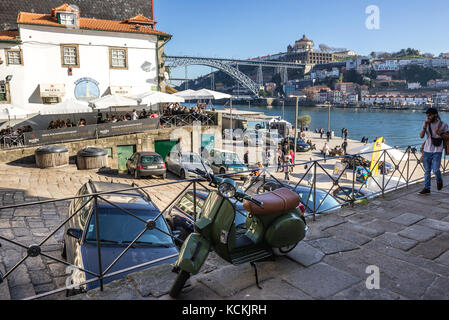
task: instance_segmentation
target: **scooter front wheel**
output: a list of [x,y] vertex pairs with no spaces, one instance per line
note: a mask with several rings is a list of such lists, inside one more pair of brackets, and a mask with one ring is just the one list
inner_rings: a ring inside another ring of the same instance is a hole
[[272,248],[273,252],[276,256],[283,256],[287,254],[293,250],[297,245],[297,242],[296,244],[279,248]]
[[183,270],[181,270],[178,274],[176,279],[169,293],[170,297],[175,298],[177,298],[185,284],[185,282],[189,279],[190,275],[191,274]]

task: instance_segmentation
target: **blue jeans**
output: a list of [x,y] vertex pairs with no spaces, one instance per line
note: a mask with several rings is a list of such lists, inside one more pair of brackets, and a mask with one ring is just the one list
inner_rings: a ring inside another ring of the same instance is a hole
[[433,153],[423,152],[423,163],[425,170],[425,188],[429,190],[431,189],[431,171],[433,171],[436,177],[437,181],[442,181],[442,175],[440,170],[441,164],[442,152]]

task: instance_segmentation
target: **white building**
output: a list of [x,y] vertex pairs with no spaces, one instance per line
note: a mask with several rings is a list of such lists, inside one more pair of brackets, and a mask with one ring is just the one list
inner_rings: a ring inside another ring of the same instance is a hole
[[[155,21],[141,15],[122,21],[116,21],[82,18],[78,9],[66,4],[53,9],[51,13],[36,13],[20,12],[17,19],[18,32],[0,32],[0,68],[0,103],[4,104],[8,103],[20,106],[34,112],[38,111],[48,105],[70,98],[88,101],[110,93],[126,95],[136,94],[158,89],[163,71],[159,69],[159,61],[163,50],[157,51],[172,36],[154,29]],[[2,95],[3,90],[7,93]]]
[[419,89],[421,88],[421,84],[417,82],[412,82],[414,83],[408,83],[408,89],[413,90]]

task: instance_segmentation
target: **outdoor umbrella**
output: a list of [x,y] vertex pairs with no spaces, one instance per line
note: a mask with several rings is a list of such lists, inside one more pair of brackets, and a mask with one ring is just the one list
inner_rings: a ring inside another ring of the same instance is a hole
[[[387,162],[390,158],[390,157],[396,161],[407,160],[407,156],[405,153],[386,144],[382,143],[381,151],[382,150],[388,150],[385,152],[389,155],[385,155],[385,158]],[[370,161],[371,161],[373,153],[374,147],[374,142],[369,144],[364,145],[351,149],[346,152],[349,154],[354,154],[365,153],[367,154],[361,154],[362,157]],[[380,161],[383,161],[383,153],[381,153],[382,159],[381,157]]]
[[187,100],[194,100],[192,99],[199,100],[226,99],[230,99],[232,96],[228,94],[223,93],[207,89],[201,89],[196,91],[194,90],[189,89],[184,91],[182,91],[174,94],[181,97],[182,97]]
[[156,91],[152,91],[148,92],[128,97],[138,101],[140,105],[141,104],[151,105],[161,103],[181,103],[185,101],[182,97],[174,95]]
[[0,108],[0,120],[23,119],[25,118],[32,113],[20,107],[13,105],[6,105],[6,107]]
[[65,114],[80,113],[84,113],[93,112],[92,108],[88,106],[88,103],[83,101],[78,101],[73,99],[69,99],[60,103],[50,106],[44,108],[46,109],[41,110],[40,113],[41,115],[56,114]]
[[113,107],[130,106],[137,106],[138,104],[136,100],[122,96],[118,95],[106,95],[106,96],[96,99],[90,102],[90,104],[94,106],[95,109],[104,109]]
[[188,100],[197,99],[193,97],[196,91],[191,89],[187,89],[187,90],[177,92],[173,95],[180,97],[184,98],[184,99]]

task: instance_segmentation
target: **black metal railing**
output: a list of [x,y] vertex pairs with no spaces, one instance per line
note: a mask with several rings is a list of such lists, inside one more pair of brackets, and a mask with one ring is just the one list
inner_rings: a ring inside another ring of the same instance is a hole
[[[183,243],[172,231],[167,232],[157,227],[157,219],[164,219],[164,214],[174,206],[178,200],[188,191],[193,189],[193,217],[197,216],[198,209],[197,202],[197,187],[210,190],[202,178],[192,178],[187,180],[167,182],[144,186],[132,185],[128,188],[105,192],[97,192],[54,200],[48,200],[11,205],[0,207],[0,211],[46,204],[79,199],[83,199],[84,203],[75,210],[47,236],[36,245],[27,245],[0,235],[1,240],[17,246],[25,251],[25,255],[13,266],[2,275],[0,273],[0,282],[7,278],[21,265],[27,260],[41,256],[58,263],[69,266],[94,278],[87,280],[30,297],[25,299],[36,299],[99,281],[100,290],[103,290],[104,279],[175,258],[177,254],[153,260],[121,270],[111,272],[112,269],[148,230],[155,230],[169,236],[174,242]],[[253,178],[244,184],[245,190],[251,194],[251,189],[259,183],[263,184],[270,180],[275,181],[278,185],[296,189],[299,185],[307,189],[301,198],[301,202],[307,209],[306,216],[315,220],[316,215],[332,211],[346,205],[350,205],[369,198],[382,195],[390,191],[408,187],[424,178],[424,169],[421,156],[416,150],[416,146],[407,146],[400,159],[393,157],[390,151],[398,150],[394,148],[380,151],[363,153],[352,156],[346,156],[315,160],[280,166],[281,168],[290,167],[296,168],[299,175],[293,173],[298,180],[290,183],[275,176],[276,166],[261,169],[257,168],[242,172],[220,175],[225,176],[241,175],[243,173],[252,174]],[[46,253],[43,246],[70,221],[81,214],[87,206],[93,206],[91,213],[96,225],[96,236],[95,243],[97,248],[98,270],[88,270]],[[100,235],[100,221],[98,211],[98,204],[99,200],[142,222],[142,230],[106,268],[102,266],[102,249]],[[107,199],[106,195],[115,194],[138,189],[144,197],[151,201],[151,192],[159,187],[176,185],[181,183],[186,184],[178,194],[152,219],[146,220],[131,211],[120,206],[120,204]],[[368,156],[378,156],[377,161],[371,164],[381,165],[381,175],[374,176],[367,164],[357,165],[355,156]],[[333,197],[333,192],[338,188],[343,191],[344,199],[339,204],[332,207],[322,208],[323,204],[328,197]],[[372,192],[367,195],[356,196],[368,183],[370,179],[374,182],[370,185],[377,187],[377,191]],[[325,160],[342,160],[344,164],[337,170],[326,168]],[[449,172],[448,163],[444,156],[441,166],[442,173]],[[391,171],[387,172],[387,161],[392,161]],[[365,170],[362,174],[358,176],[358,167]],[[317,201],[317,192],[321,192],[322,197]],[[237,210],[241,214],[245,215],[248,213]],[[307,181],[307,186],[302,182]]]
[[175,127],[192,125],[194,122],[198,121],[204,126],[212,126],[217,125],[217,113],[185,113],[187,114],[182,114],[164,115],[160,117],[160,123],[161,127],[166,128],[170,128]]

